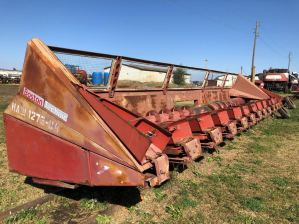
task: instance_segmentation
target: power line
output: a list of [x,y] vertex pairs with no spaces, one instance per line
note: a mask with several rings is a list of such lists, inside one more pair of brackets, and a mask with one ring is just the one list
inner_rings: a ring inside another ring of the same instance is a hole
[[259,39],[269,48],[277,54],[283,58],[286,58],[280,54],[272,48],[259,36]]
[[264,31],[270,38],[270,40],[271,38],[273,42],[283,50],[287,52],[288,52],[288,51],[284,49],[271,37],[263,27],[262,25],[261,27]]
[[[209,20],[214,22],[231,29],[241,32],[249,34],[251,34],[251,33],[243,29],[232,26],[217,20],[203,14],[188,7],[173,0],[168,0],[171,2],[176,4],[181,7],[194,13]],[[218,2],[214,0],[212,0],[224,8],[232,12],[240,17],[251,22],[254,20],[252,20],[247,18],[237,13],[230,9]],[[280,57],[285,58],[284,56],[279,53],[271,47],[259,36],[258,36],[261,41],[269,48],[274,52],[280,56]],[[279,45],[268,33],[263,27],[262,25],[261,27],[267,35],[268,36],[269,36],[272,41],[283,50],[287,52],[288,52]],[[245,73],[247,76],[246,72]],[[294,64],[293,62],[292,64]]]
[[246,20],[252,22],[256,22],[243,16],[237,13],[230,9],[218,2],[214,0],[212,0],[221,6],[222,7],[229,11],[233,12],[233,13],[242,18]]
[[205,15],[190,8],[177,2],[173,0],[168,0],[180,6],[181,7],[186,9],[190,11],[207,19],[219,24],[228,28],[233,29],[237,31],[249,34],[251,34],[251,33],[242,29],[234,27],[220,21],[214,19]]
[[298,59],[294,60],[295,58],[294,57],[292,58],[294,62],[295,61],[298,65],[299,64],[297,60]]
[[[242,18],[251,22],[253,22],[253,20],[251,20],[239,14],[228,8],[222,4],[216,1],[216,0],[212,0],[221,6],[222,7],[228,10],[229,11],[230,11],[236,15]],[[260,25],[261,27],[271,40],[279,47],[284,51],[288,52],[288,51],[281,47],[269,34],[264,28],[264,27]],[[265,43],[268,47],[270,47],[273,51],[277,53],[277,52],[273,50],[270,46]]]
[[[230,11],[236,15],[248,21],[253,22],[254,22],[254,21],[243,16],[237,13],[223,5],[215,0],[212,0],[221,6],[222,7],[229,11]],[[274,43],[284,51],[288,52],[288,51],[281,47],[268,33],[264,28],[262,25],[261,27],[264,31],[270,38]]]
[[294,65],[299,71],[299,68],[292,62],[293,67]]

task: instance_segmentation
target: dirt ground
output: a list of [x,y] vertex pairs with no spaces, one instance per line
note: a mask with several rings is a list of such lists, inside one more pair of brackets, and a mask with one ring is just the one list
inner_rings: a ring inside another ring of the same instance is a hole
[[17,94],[19,87],[19,85],[15,84],[0,84],[0,96],[15,96]]

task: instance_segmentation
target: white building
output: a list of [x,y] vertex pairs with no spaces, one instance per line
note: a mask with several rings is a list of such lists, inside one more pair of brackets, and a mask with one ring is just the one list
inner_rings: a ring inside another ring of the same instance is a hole
[[[228,75],[225,83],[225,86],[232,86],[236,80],[237,78],[237,76],[235,75]],[[217,80],[217,86],[222,86],[223,80],[224,82],[225,75],[221,75],[219,76],[214,80]],[[243,76],[246,77],[247,79],[251,79],[247,77],[247,76]]]
[[[167,71],[167,69],[153,67],[136,65],[134,64],[122,64],[120,75],[118,80],[123,80],[138,81],[143,83],[146,82],[157,82],[162,83],[164,82]],[[190,76],[188,73],[186,76],[185,74],[185,82],[187,83],[191,83]],[[104,67],[104,72],[110,72],[110,67],[106,67],[105,69]],[[172,79],[171,82],[172,84]]]
[[0,76],[12,78],[17,77],[21,77],[22,73],[22,71],[16,70],[12,70],[0,69]]

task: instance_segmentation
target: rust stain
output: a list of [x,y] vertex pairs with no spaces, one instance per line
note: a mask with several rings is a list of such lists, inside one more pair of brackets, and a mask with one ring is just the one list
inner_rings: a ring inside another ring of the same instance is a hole
[[166,99],[161,99],[160,102],[160,108],[159,109],[161,110],[167,108],[167,104],[165,100]]
[[134,96],[124,96],[124,97],[132,106],[132,112],[139,113],[143,115],[144,114],[146,114],[147,105],[146,103],[147,95],[138,95]]
[[156,109],[157,99],[157,95],[150,95],[151,101],[151,105],[154,110]]

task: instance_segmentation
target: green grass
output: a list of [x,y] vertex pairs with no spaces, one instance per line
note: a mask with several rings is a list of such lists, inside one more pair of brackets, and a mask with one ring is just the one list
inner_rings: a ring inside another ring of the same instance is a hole
[[188,207],[194,208],[196,207],[198,203],[190,198],[189,197],[189,191],[183,188],[181,191],[180,191],[178,196],[174,196],[171,200],[172,203],[168,206],[166,208],[166,212],[171,215],[174,219],[178,219],[183,218],[183,211],[186,211]]
[[246,209],[248,209],[252,211],[257,211],[257,212],[261,211],[265,209],[263,205],[262,204],[264,203],[265,199],[262,197],[255,197],[251,198],[242,200],[242,206]]
[[286,177],[287,178],[275,177],[272,179],[273,183],[274,183],[280,186],[286,186],[288,183],[288,178]]
[[100,213],[96,219],[98,223],[99,224],[103,224],[112,222],[111,221],[111,217],[106,215],[100,215]]
[[181,108],[183,106],[189,106],[193,108],[194,106],[194,101],[185,101],[181,102],[174,102],[174,107],[178,107]]
[[20,222],[24,223],[32,221],[37,212],[36,209],[32,208],[28,208],[30,209],[27,209],[19,211],[5,219],[5,223],[15,223]]

